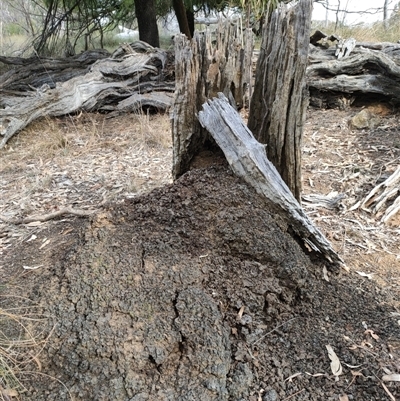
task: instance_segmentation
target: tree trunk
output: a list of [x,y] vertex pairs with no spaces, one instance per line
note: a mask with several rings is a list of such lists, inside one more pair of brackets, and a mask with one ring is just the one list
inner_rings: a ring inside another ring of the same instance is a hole
[[156,17],[155,6],[154,0],[135,0],[135,10],[136,16],[138,23],[139,35],[139,39],[149,44],[154,47],[159,47],[159,36]]
[[188,22],[190,34],[192,38],[194,33],[195,27],[195,19],[194,15],[193,8],[189,9],[190,8],[186,8],[186,17]]
[[175,14],[178,21],[179,26],[181,34],[185,34],[190,40],[192,38],[193,34],[190,29],[188,20],[185,6],[183,2],[183,0],[173,0],[172,3]]
[[208,144],[212,147],[213,141],[206,131],[200,126],[196,116],[202,105],[207,99],[216,96],[218,92],[223,92],[235,106],[242,107],[244,102],[246,88],[250,85],[251,60],[253,45],[253,36],[250,29],[246,30],[242,39],[240,29],[228,22],[218,26],[216,36],[216,45],[212,44],[211,33],[207,30],[205,34],[196,32],[192,40],[188,41],[185,35],[177,35],[175,39],[175,71],[176,83],[173,121],[172,125],[173,145],[173,177],[177,178],[188,171],[195,156]]
[[329,0],[326,0],[326,4],[325,17],[324,27],[327,28],[329,24]]
[[388,17],[389,19],[388,12],[388,8],[389,0],[384,0],[383,12],[383,16],[384,26],[387,31],[388,28]]
[[283,6],[274,11],[264,29],[261,49],[258,61],[254,93],[252,97],[248,125],[258,141],[267,145],[267,151],[268,159],[273,163],[296,198],[300,201],[301,189],[301,145],[305,115],[308,100],[305,77],[307,67],[312,0],[301,0],[297,5],[289,9]]

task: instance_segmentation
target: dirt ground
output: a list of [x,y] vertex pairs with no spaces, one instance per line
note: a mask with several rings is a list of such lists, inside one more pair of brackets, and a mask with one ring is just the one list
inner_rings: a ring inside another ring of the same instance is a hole
[[[0,360],[4,374],[0,373],[0,389],[3,399],[42,400],[164,400],[329,401],[364,400],[379,401],[400,399],[400,382],[383,380],[390,374],[400,374],[400,220],[397,215],[387,226],[380,222],[381,216],[354,206],[397,168],[400,158],[400,130],[397,114],[381,115],[378,127],[372,130],[350,130],[348,121],[359,109],[346,110],[309,110],[306,126],[303,158],[304,208],[346,262],[349,271],[326,272],[322,263],[312,263],[289,233],[288,225],[270,210],[267,202],[222,165],[193,170],[172,184],[171,179],[171,148],[168,116],[127,115],[112,119],[90,114],[36,122],[10,141],[0,155],[1,186],[0,215],[8,219],[47,214],[69,207],[92,214],[87,218],[65,214],[43,222],[36,219],[26,224],[0,223]],[[342,366],[342,374],[334,376],[327,348],[330,344]],[[320,200],[322,196],[339,199],[331,209]]]

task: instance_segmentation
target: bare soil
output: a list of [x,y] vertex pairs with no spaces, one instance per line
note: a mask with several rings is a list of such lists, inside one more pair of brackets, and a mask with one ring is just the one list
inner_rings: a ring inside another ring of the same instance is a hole
[[[65,215],[50,221],[16,225],[0,221],[0,309],[14,311],[37,320],[24,321],[24,337],[28,331],[37,341],[18,353],[13,364],[19,383],[0,375],[2,398],[30,400],[247,400],[251,401],[394,400],[400,397],[400,382],[382,381],[384,375],[400,372],[400,240],[399,217],[385,227],[378,216],[352,207],[395,170],[400,160],[400,131],[395,114],[383,116],[376,130],[351,131],[346,121],[358,111],[310,110],[307,121],[304,145],[304,195],[327,195],[335,191],[344,196],[333,210],[306,200],[303,206],[344,259],[350,272],[325,273],[322,263],[311,262],[279,217],[271,213],[265,200],[229,171],[227,164],[206,162],[171,184],[171,152],[168,116],[121,116],[110,120],[101,115],[83,115],[37,122],[14,138],[2,152],[0,214],[8,219],[54,212],[66,206],[93,212],[89,218]],[[326,346],[331,345],[342,365],[343,374],[334,376]],[[3,336],[10,338],[19,330],[0,319]],[[6,388],[13,383],[19,395]]]

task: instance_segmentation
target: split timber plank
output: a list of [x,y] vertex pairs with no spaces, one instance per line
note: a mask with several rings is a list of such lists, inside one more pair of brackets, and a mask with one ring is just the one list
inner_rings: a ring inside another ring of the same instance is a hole
[[287,223],[293,230],[296,235],[304,241],[307,246],[326,260],[331,268],[337,268],[344,263],[329,242],[307,216],[273,165],[266,156],[265,146],[258,142],[244,123],[237,111],[230,105],[228,99],[220,92],[217,97],[203,104],[203,110],[198,113],[199,122],[208,130],[224,153],[227,160],[235,173],[241,177],[259,193],[264,195],[269,201],[276,212],[283,216]]

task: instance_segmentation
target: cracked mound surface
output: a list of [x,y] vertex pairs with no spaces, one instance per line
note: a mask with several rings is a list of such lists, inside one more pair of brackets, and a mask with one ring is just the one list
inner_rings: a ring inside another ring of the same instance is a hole
[[[176,183],[110,209],[94,218],[83,228],[73,247],[43,277],[36,295],[56,319],[55,330],[42,356],[44,372],[62,381],[76,400],[256,400],[259,394],[266,401],[279,400],[297,392],[296,400],[336,400],[349,383],[343,380],[339,384],[332,380],[325,345],[331,343],[347,362],[354,365],[361,361],[368,366],[375,361],[373,356],[350,351],[343,339],[344,334],[357,337],[361,322],[379,318],[383,329],[381,335],[387,342],[395,338],[395,329],[374,288],[359,291],[342,277],[332,277],[330,283],[322,281],[321,267],[313,265],[288,233],[284,222],[270,212],[266,201],[224,167],[211,167],[204,170],[195,170],[181,177]],[[53,381],[42,386],[32,386],[29,400],[69,400],[66,389]],[[351,391],[355,399],[383,400],[385,396],[384,390],[358,378]],[[298,371],[315,373],[327,372],[322,378],[303,375],[297,380],[284,380]]]

